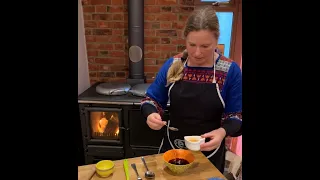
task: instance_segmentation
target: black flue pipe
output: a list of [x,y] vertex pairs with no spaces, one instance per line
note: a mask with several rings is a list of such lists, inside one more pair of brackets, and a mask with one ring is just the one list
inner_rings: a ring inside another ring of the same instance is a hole
[[144,0],[128,0],[128,32],[129,66],[129,72],[128,83],[131,84],[145,83],[146,79],[144,73]]

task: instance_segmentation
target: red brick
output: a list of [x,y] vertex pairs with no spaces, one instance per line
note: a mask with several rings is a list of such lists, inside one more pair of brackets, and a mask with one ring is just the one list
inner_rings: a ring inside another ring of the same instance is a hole
[[126,28],[127,24],[123,22],[113,22],[113,28],[119,29],[120,28]]
[[95,11],[95,7],[93,6],[83,6],[83,12],[86,13],[94,13]]
[[104,50],[113,50],[114,48],[113,49],[113,44],[101,44],[101,48],[99,49]]
[[157,30],[156,32],[156,36],[165,37],[170,37],[177,36],[177,31],[175,30]]
[[167,22],[163,21],[164,22],[160,22],[160,28],[163,29],[172,29],[172,23],[171,22]]
[[[101,81],[102,82],[118,82],[125,81],[128,74],[129,67],[128,52],[128,16],[127,9],[128,0],[82,0],[84,14],[83,16],[85,28],[85,33],[89,70],[90,83]],[[153,82],[156,75],[160,68],[167,59],[177,54],[185,48],[185,41],[182,36],[185,21],[190,13],[194,8],[193,4],[194,0],[144,0],[144,43],[145,73],[147,77],[147,82]]]
[[96,41],[96,37],[91,35],[86,35],[85,38],[86,38],[86,42],[95,42]]
[[95,12],[102,13],[108,12],[107,11],[107,6],[105,5],[99,5],[95,6]]
[[145,66],[144,67],[144,71],[147,72],[158,72],[160,68],[159,66],[155,66],[151,65],[153,66],[149,65],[151,66],[147,65]]
[[124,15],[122,14],[113,14],[113,20],[124,20]]
[[154,79],[155,77],[155,73],[144,73],[146,74],[146,78],[149,79]]
[[93,21],[94,20],[102,20],[107,21],[112,20],[112,14],[92,14]]
[[154,21],[155,19],[155,15],[151,14],[145,14],[144,16],[144,20],[147,21]]
[[108,42],[108,41],[110,38],[110,36],[95,36],[95,42],[102,42],[103,43]]
[[160,52],[152,51],[147,51],[149,52],[145,52],[144,55],[145,58],[160,58]]
[[177,0],[156,0],[156,4],[159,5],[176,5],[177,4]]
[[170,38],[161,38],[161,44],[170,44],[171,41]]
[[180,5],[182,5],[193,6],[194,4],[194,0],[180,0]]
[[187,21],[189,15],[187,14],[180,14],[179,17],[179,21],[183,21],[183,22]]
[[173,51],[177,51],[177,46],[175,45],[171,45],[161,44],[157,44],[156,47],[156,51],[167,51],[168,52]]
[[155,45],[153,44],[145,44],[144,49],[144,51],[155,51]]
[[144,4],[147,5],[155,5],[155,1],[157,0],[144,0]]
[[122,58],[95,58],[95,63],[100,64],[122,64],[124,63],[124,59]]
[[185,22],[181,21],[176,21],[178,22],[172,22],[172,28],[175,29],[183,29],[185,25]]
[[124,35],[124,30],[122,29],[113,29],[112,31],[112,35]]
[[82,5],[89,5],[91,3],[90,0],[81,0]]
[[118,36],[114,35],[116,36],[110,36],[108,37],[108,41],[107,42],[113,43],[117,43],[124,42],[124,36]]
[[144,13],[160,13],[160,6],[144,6]]
[[148,83],[150,83],[154,82],[154,79],[146,79],[147,84]]
[[97,26],[97,25],[96,21],[84,21],[84,27],[87,28],[96,28]]
[[90,63],[88,63],[88,67],[89,71],[95,71],[99,70],[99,65]]
[[110,5],[111,4],[111,0],[91,0],[91,4],[94,5]]
[[98,51],[94,50],[89,50],[88,49],[87,54],[89,57],[92,56],[97,56],[98,55]]
[[144,37],[144,43],[147,44],[159,44],[160,42],[160,38],[156,37]]
[[[169,52],[161,52],[161,58],[158,58],[157,61],[163,59],[161,60],[166,60],[171,57],[171,53]],[[157,64],[159,64],[158,62]]]
[[114,44],[115,50],[124,50],[125,48],[124,44]]
[[110,29],[93,29],[93,35],[100,35],[98,36],[103,35],[112,35],[112,30]]
[[144,60],[144,64],[147,65],[156,65],[156,60],[154,59],[149,59],[145,58]]
[[121,65],[115,65],[111,63],[108,64],[110,65],[100,65],[99,70],[102,71],[127,71],[129,70],[127,66]]
[[89,72],[89,76],[90,78],[95,77],[97,77],[97,72]]
[[110,51],[109,54],[110,57],[124,57],[125,55],[124,51]]
[[123,0],[112,0],[112,5],[123,5]]
[[183,31],[182,30],[178,30],[176,31],[177,37],[178,38],[184,38],[183,33]]
[[91,20],[92,19],[92,15],[90,14],[84,14],[83,18],[85,19],[83,20]]
[[156,17],[156,21],[175,21],[179,18],[177,18],[177,14],[173,13],[160,13],[162,14],[157,14]]
[[175,7],[174,7],[172,11],[176,13],[191,13],[194,9],[194,7],[189,7],[181,6],[177,6]]
[[126,12],[127,12],[127,7],[125,6],[108,6],[107,8],[107,12],[113,13]]
[[153,29],[144,29],[144,36],[146,37],[151,36],[155,36],[155,30]]
[[85,29],[85,35],[92,35],[92,33],[91,29]]
[[88,57],[88,62],[90,63],[94,63],[94,58],[92,57]]
[[186,40],[181,38],[171,38],[171,43],[174,44],[179,45],[180,44],[185,45],[186,44]]
[[90,85],[92,85],[98,82],[99,81],[95,79],[91,79],[90,77]]
[[160,60],[161,59],[157,60],[156,61],[156,65],[158,65],[162,66],[167,60],[168,59],[171,57],[169,56],[170,57]]
[[171,12],[172,11],[172,7],[170,6],[164,6],[162,7],[161,8],[161,12]]

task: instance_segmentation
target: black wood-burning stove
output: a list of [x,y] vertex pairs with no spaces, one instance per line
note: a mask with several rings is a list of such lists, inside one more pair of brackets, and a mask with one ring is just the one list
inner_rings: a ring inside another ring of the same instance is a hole
[[[100,160],[105,159],[109,159],[114,160],[158,153],[158,149],[160,145],[164,132],[163,130],[157,131],[151,130],[147,125],[145,120],[140,113],[140,102],[142,98],[133,95],[129,93],[125,95],[113,96],[109,96],[98,94],[96,91],[96,86],[100,83],[96,83],[84,92],[80,94],[78,100],[80,112],[80,116],[82,133],[85,164],[95,163]],[[168,109],[165,113],[163,119],[168,121],[169,113],[169,105]]]
[[[150,129],[147,125],[145,120],[140,113],[140,103],[143,97],[138,95],[130,92],[122,93],[118,91],[122,84],[101,83],[97,83],[78,96],[78,100],[80,112],[81,128],[85,164],[94,163],[103,159],[107,159],[114,160],[133,157],[158,153],[158,149],[160,145],[164,132],[164,130],[155,131]],[[129,76],[126,84],[123,85],[124,89],[134,89],[134,87],[144,87],[138,85],[145,85],[146,81],[144,73],[144,23],[144,0],[130,0],[128,3],[128,21],[129,65]],[[169,105],[162,120],[168,120],[169,114]],[[115,87],[119,89],[110,89],[110,87]]]

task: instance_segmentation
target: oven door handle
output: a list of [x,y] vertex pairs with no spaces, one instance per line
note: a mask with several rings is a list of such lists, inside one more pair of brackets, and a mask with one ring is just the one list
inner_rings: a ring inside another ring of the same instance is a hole
[[118,128],[124,130],[129,130],[129,128],[121,127]]

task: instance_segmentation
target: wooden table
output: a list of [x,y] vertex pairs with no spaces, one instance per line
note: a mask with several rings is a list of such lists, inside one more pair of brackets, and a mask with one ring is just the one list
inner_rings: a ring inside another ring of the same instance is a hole
[[[172,174],[170,170],[164,165],[162,157],[163,154],[159,154],[144,156],[145,160],[150,171],[154,172],[156,176],[156,180],[200,180],[206,180],[212,177],[218,177],[226,179],[214,165],[200,152],[193,152],[196,160],[194,166],[187,170],[185,173],[177,175]],[[114,161],[115,165],[115,169],[114,173],[110,176],[106,178],[102,178],[95,174],[93,176],[90,180],[126,180],[123,165],[123,160],[118,160]],[[136,180],[137,177],[134,171],[131,167],[130,163],[135,163],[139,174],[142,179],[147,179],[143,177],[146,170],[141,160],[141,157],[136,157],[128,159],[129,166],[130,180]],[[95,163],[90,165],[78,166],[78,180],[89,180],[94,171]]]

